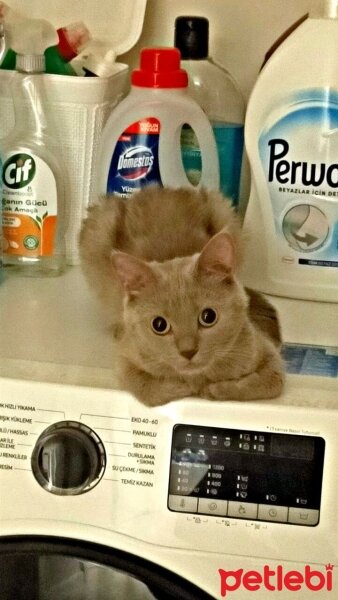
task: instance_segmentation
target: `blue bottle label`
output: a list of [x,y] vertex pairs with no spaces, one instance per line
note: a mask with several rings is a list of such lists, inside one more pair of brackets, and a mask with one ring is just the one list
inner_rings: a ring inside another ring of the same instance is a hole
[[123,197],[128,197],[135,191],[151,183],[162,184],[160,175],[158,153],[160,129],[160,122],[155,118],[151,117],[136,122],[130,125],[120,136],[116,144],[111,161],[107,181],[107,193],[111,193]]
[[308,267],[338,268],[338,262],[338,118],[338,92],[333,90],[310,89],[297,92],[285,98],[272,109],[259,139],[259,150],[274,218],[275,234],[275,248],[279,260],[286,265],[296,265]]

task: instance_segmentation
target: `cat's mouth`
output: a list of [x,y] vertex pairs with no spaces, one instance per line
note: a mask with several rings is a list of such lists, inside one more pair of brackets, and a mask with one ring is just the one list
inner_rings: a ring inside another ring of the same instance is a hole
[[183,374],[184,372],[188,373],[192,373],[196,371],[201,372],[206,367],[206,363],[205,362],[201,363],[201,359],[199,357],[195,356],[193,358],[189,359],[183,358],[180,364],[180,370]]

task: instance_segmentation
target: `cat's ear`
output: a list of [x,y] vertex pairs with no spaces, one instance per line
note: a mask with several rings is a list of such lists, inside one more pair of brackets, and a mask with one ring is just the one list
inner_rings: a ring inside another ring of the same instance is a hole
[[150,285],[156,281],[156,275],[150,266],[144,261],[127,253],[116,251],[112,251],[111,260],[115,273],[126,292],[131,296],[138,296],[141,290]]
[[231,236],[225,232],[220,232],[211,238],[202,250],[196,265],[198,275],[212,276],[222,280],[231,280],[235,266],[235,254],[234,245]]

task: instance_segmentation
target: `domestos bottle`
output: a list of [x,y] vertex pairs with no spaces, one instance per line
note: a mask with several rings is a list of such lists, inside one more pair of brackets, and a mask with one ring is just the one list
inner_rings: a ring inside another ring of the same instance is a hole
[[34,40],[35,47],[31,49],[24,41],[24,35],[14,48],[17,53],[17,72],[13,75],[12,90],[15,112],[15,126],[13,132],[0,143],[2,166],[2,209],[4,244],[4,264],[26,275],[57,275],[64,269],[65,263],[64,234],[64,192],[63,179],[65,175],[58,158],[56,139],[51,136],[44,99],[43,77],[45,41],[51,36],[54,44],[54,29],[44,22],[38,21],[28,21],[26,33],[27,39]]
[[252,172],[252,187],[244,224],[249,237],[248,259],[243,274],[244,283],[267,293],[296,298],[338,302],[338,0],[323,3],[322,14],[312,16],[302,23],[273,54],[261,73],[249,101],[246,124],[246,145]]
[[192,185],[188,179],[182,161],[180,139],[182,127],[186,122],[193,129],[200,143],[202,160],[202,171],[199,184],[211,189],[219,189],[219,173],[217,151],[211,126],[203,111],[187,93],[188,79],[187,72],[180,68],[180,52],[174,48],[146,48],[141,51],[140,69],[134,70],[132,74],[132,86],[129,94],[112,113],[107,122],[102,135],[98,180],[99,193],[112,193],[126,198],[136,190],[146,185],[155,183],[159,185],[176,187]]
[[[233,205],[238,206],[244,141],[244,124],[245,106],[243,98],[232,76],[209,57],[209,22],[205,17],[181,16],[175,20],[175,45],[181,52],[182,66],[189,74],[189,93],[202,108],[211,122],[217,146],[220,170],[220,187],[223,194],[231,199]],[[199,180],[201,169],[201,156],[198,141],[190,127],[184,126],[182,133],[182,145],[183,161],[189,176],[193,181]]]

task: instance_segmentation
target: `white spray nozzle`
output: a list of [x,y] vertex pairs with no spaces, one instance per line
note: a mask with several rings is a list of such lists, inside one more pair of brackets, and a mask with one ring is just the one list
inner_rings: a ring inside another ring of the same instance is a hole
[[48,47],[57,45],[58,41],[58,36],[56,30],[48,21],[40,19],[23,19],[17,24],[10,25],[11,33],[11,47],[17,54],[24,55],[43,55],[45,51]]
[[101,53],[92,53],[87,55],[85,62],[83,66],[86,70],[100,77],[109,77],[118,73],[126,69],[127,67],[125,64],[116,62],[116,53],[112,48],[103,54]]

